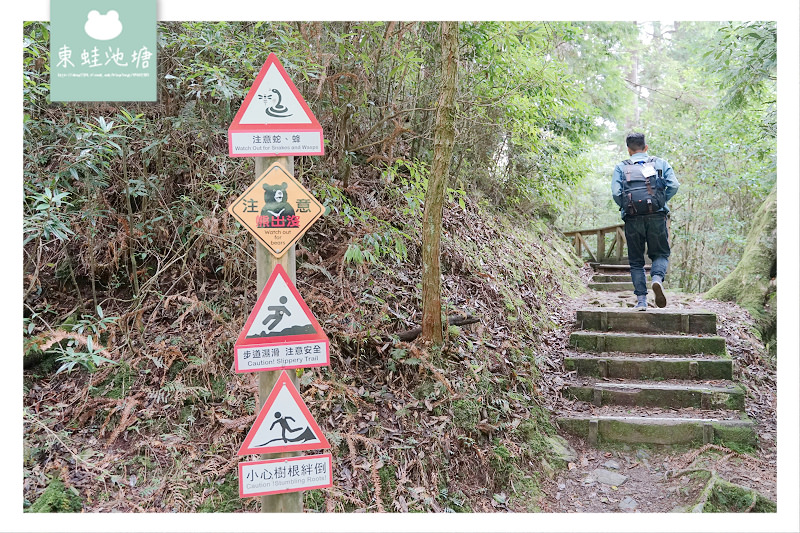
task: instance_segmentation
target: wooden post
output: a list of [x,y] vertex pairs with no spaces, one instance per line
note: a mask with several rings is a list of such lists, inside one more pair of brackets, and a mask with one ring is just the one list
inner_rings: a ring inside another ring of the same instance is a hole
[[576,233],[575,236],[574,247],[575,245],[575,252],[578,257],[581,258],[581,248],[580,233]]
[[623,230],[617,226],[616,231],[618,244],[617,249],[617,259],[619,263],[622,259],[623,251],[623,247],[625,244],[625,238]]
[[597,258],[598,262],[602,262],[605,258],[605,232],[601,229],[597,231]]
[[611,244],[607,252],[607,256],[610,260],[612,254],[615,250],[615,248],[617,245],[618,237],[616,232],[615,230],[614,235],[614,236],[611,242]]
[[[296,263],[295,246],[291,247],[281,258],[277,258],[268,251],[261,243],[256,240],[257,284],[256,294],[260,294],[277,264],[281,264],[292,282],[296,284]],[[303,506],[303,491],[261,496],[261,512],[302,512]],[[282,371],[265,371],[258,373],[259,380],[258,399],[256,413],[260,411]],[[270,165],[276,162],[282,162],[289,175],[294,175],[293,156],[286,157],[254,157],[256,179],[268,169]],[[286,453],[266,454],[261,455],[262,460],[300,455],[294,451]],[[299,384],[294,369],[287,372],[295,385],[299,388]]]
[[586,251],[589,255],[592,260],[596,262],[600,262],[593,252],[591,250],[581,233],[578,233],[577,235]]

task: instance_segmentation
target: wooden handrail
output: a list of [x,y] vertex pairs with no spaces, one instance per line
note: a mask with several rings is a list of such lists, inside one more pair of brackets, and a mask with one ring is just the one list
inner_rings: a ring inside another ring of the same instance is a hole
[[[576,255],[582,257],[582,247],[584,247],[593,261],[601,262],[604,259],[610,259],[612,251],[616,250],[616,257],[618,261],[622,259],[623,255],[623,248],[626,244],[624,228],[625,228],[624,222],[616,225],[599,228],[561,232],[565,237],[572,238]],[[589,248],[585,237],[591,235],[595,235],[597,244],[597,252],[593,253]],[[606,251],[605,242],[605,234],[614,232],[614,238],[610,247]],[[670,232],[671,222],[671,218],[667,214],[667,231]]]
[[[616,254],[617,260],[621,260],[625,243],[624,224],[618,224],[616,225],[591,229],[562,232],[565,237],[572,237],[576,255],[582,257],[582,248],[584,248],[593,261],[601,261],[610,257],[612,251],[616,250]],[[597,252],[593,253],[589,248],[587,241],[584,237],[589,235],[595,235],[597,244]],[[614,238],[607,252],[605,245],[605,234],[614,232]]]
[[576,230],[568,232],[562,232],[563,235],[567,237],[573,236],[578,233],[585,234],[595,234],[599,231],[606,233],[613,231],[616,227],[624,230],[624,225],[625,224],[621,223],[616,225],[600,228],[581,230]]

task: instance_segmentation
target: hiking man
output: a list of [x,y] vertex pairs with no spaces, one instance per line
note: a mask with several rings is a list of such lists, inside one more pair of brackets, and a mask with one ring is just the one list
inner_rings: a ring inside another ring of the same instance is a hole
[[619,207],[624,222],[631,276],[637,301],[634,310],[647,311],[647,291],[644,254],[646,244],[648,255],[652,261],[651,278],[656,305],[662,308],[667,304],[662,282],[666,274],[670,252],[667,229],[667,215],[669,210],[666,204],[677,192],[679,185],[673,170],[667,161],[647,154],[648,147],[643,133],[629,133],[625,139],[630,158],[615,166],[612,179],[612,197]]

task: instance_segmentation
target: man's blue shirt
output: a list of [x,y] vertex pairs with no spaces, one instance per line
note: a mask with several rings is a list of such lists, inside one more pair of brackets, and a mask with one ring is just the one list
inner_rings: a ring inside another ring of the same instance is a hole
[[[662,171],[662,179],[665,185],[666,199],[668,201],[674,196],[678,189],[679,183],[672,168],[666,160],[657,157],[653,164],[654,168]],[[612,179],[612,195],[615,202],[620,208],[620,212],[623,219],[625,218],[625,213],[622,207],[622,189],[624,181],[624,163],[620,162],[615,166]],[[648,156],[646,152],[640,152],[632,155],[630,158],[634,163],[647,160]],[[661,212],[669,212],[669,209],[665,203],[665,207],[659,210]]]

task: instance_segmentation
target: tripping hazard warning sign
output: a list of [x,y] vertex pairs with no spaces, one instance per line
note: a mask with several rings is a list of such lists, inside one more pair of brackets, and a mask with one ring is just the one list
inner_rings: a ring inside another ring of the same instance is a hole
[[264,404],[238,453],[240,455],[289,452],[316,449],[329,449],[330,445],[287,373],[283,371]]

